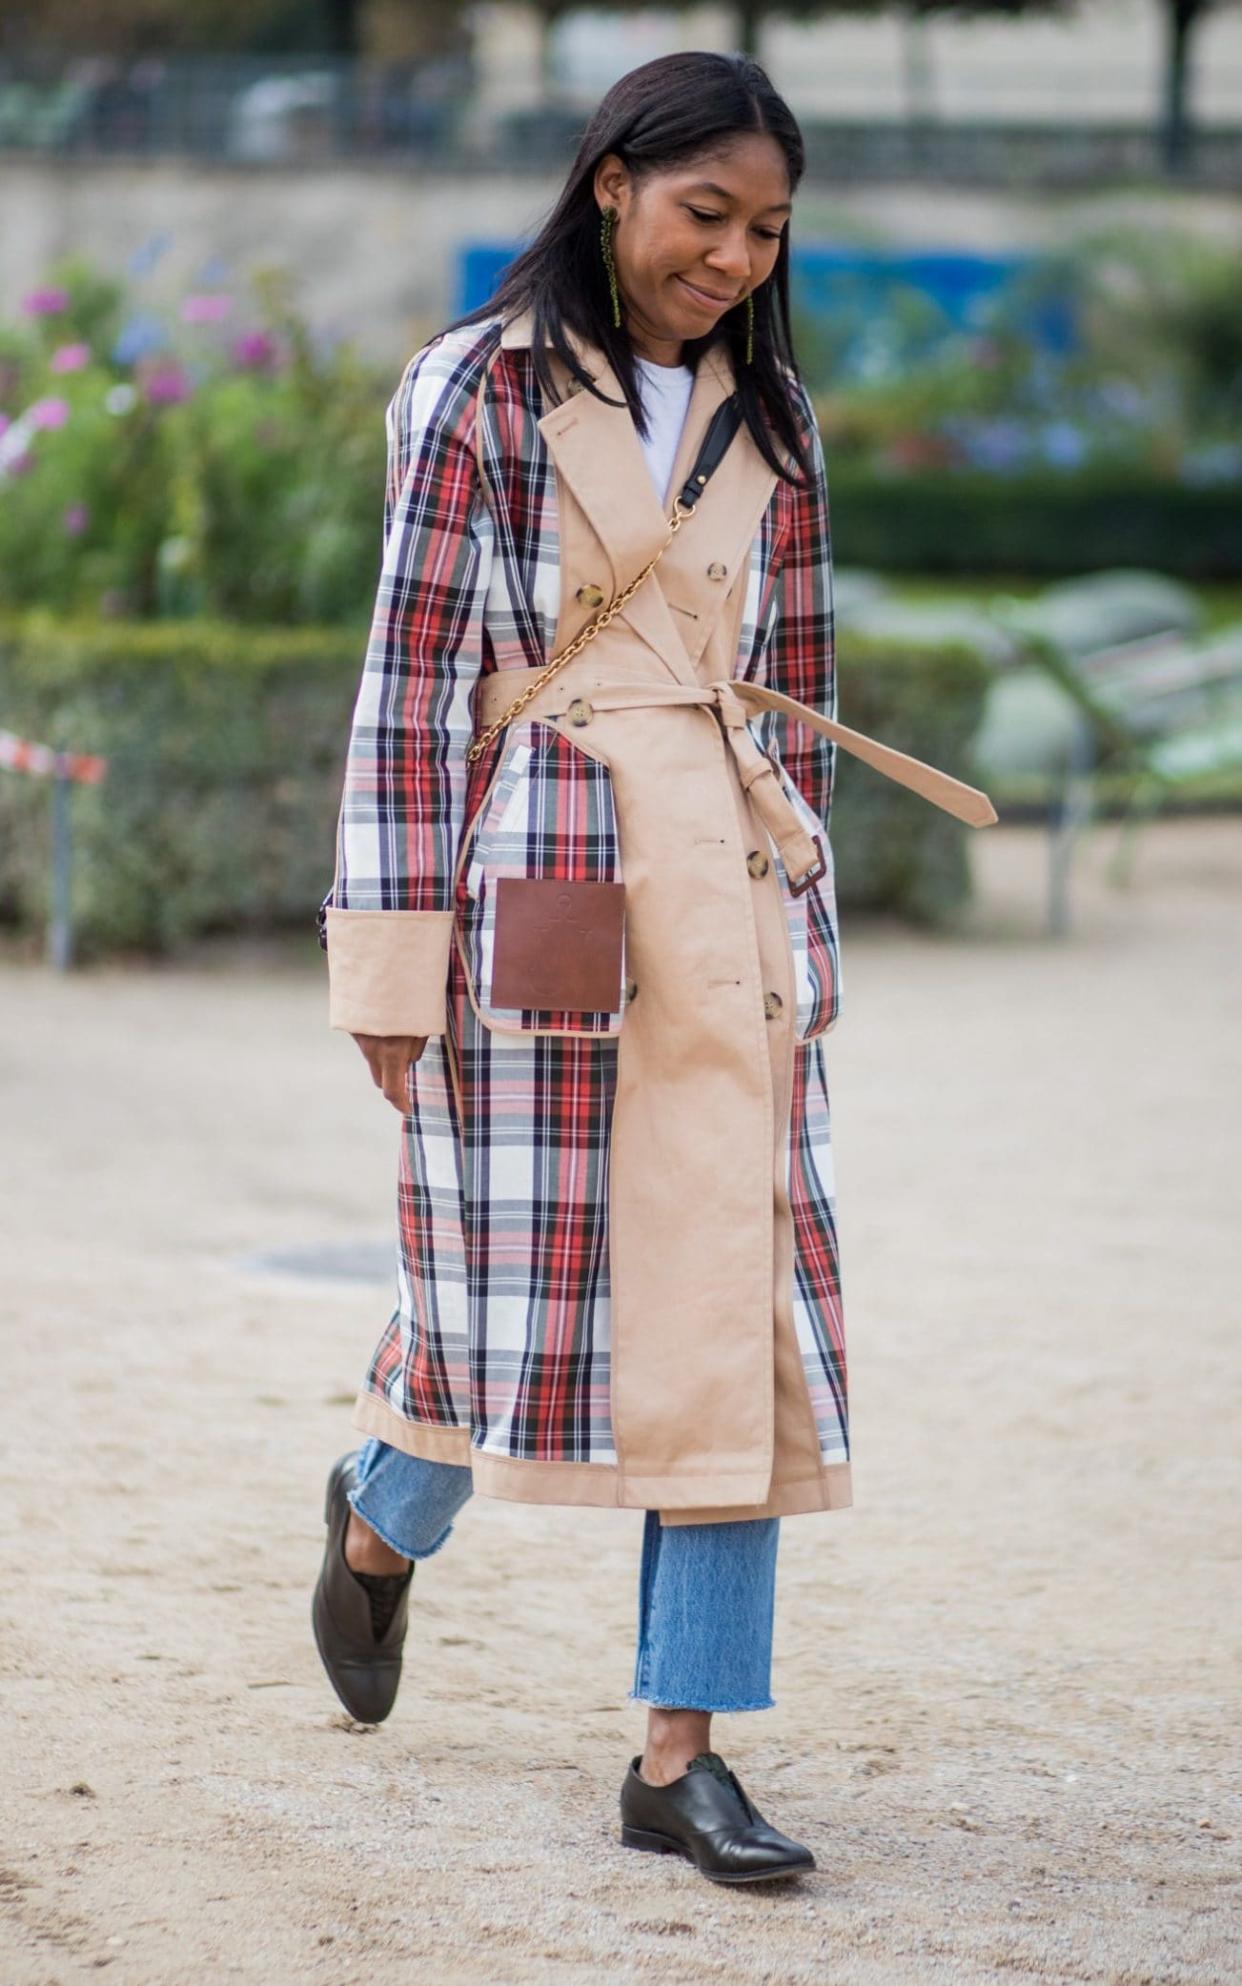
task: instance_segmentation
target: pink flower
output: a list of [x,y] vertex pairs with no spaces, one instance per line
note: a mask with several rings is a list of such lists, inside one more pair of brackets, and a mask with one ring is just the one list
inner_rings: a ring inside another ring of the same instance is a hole
[[204,293],[185,297],[182,303],[180,313],[183,321],[190,324],[211,324],[221,322],[230,312],[233,302],[232,297],[222,293]]
[[181,404],[189,398],[191,390],[189,379],[182,368],[174,363],[164,363],[154,364],[144,373],[141,382],[143,392],[150,405],[161,406]]
[[239,366],[254,369],[262,369],[275,365],[278,354],[275,340],[262,330],[254,330],[243,334],[234,341],[232,351],[234,362]]
[[0,436],[1,438],[10,425],[10,418],[0,411]]
[[70,299],[67,289],[59,286],[45,286],[30,293],[22,300],[21,307],[24,313],[30,316],[53,316],[62,314],[68,308]]
[[84,503],[76,503],[66,507],[62,517],[62,524],[66,535],[73,537],[82,535],[86,530],[90,522],[90,510]]
[[51,430],[63,428],[70,417],[70,407],[68,401],[62,398],[53,397],[34,402],[29,410],[29,417],[34,428]]
[[49,362],[50,369],[53,373],[66,374],[81,370],[90,363],[91,349],[88,344],[80,342],[60,346],[53,353]]

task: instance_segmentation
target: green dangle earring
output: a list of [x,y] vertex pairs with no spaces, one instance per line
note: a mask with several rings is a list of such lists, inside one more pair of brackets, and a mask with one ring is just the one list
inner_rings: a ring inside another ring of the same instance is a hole
[[607,277],[612,307],[612,320],[614,328],[620,328],[622,319],[613,245],[613,238],[619,210],[610,206],[602,210],[601,225],[601,249]]

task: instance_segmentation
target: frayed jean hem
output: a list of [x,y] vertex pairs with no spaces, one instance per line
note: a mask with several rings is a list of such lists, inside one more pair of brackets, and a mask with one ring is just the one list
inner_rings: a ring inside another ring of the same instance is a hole
[[664,1701],[632,1689],[627,1693],[629,1701],[644,1704],[652,1708],[672,1710],[694,1710],[709,1714],[727,1714],[771,1709],[775,1707],[775,1699],[771,1697],[756,1701],[720,1700],[710,1703],[687,1703],[683,1701]]
[[420,1550],[412,1550],[406,1542],[399,1541],[371,1517],[363,1506],[364,1489],[348,1493],[347,1500],[352,1508],[376,1535],[395,1552],[413,1562],[423,1560],[435,1555],[442,1549],[452,1534],[454,1527],[451,1522],[431,1545]]

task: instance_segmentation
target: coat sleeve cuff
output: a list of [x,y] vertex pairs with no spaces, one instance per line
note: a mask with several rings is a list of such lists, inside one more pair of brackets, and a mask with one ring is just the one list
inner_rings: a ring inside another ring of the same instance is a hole
[[378,1036],[433,1036],[445,1032],[448,972],[453,923],[452,911],[346,910],[330,907],[325,911],[329,978],[329,1027]]

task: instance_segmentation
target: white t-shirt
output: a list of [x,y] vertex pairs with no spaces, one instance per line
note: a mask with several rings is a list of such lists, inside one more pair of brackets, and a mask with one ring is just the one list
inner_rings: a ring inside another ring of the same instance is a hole
[[668,367],[637,356],[644,409],[648,415],[649,436],[641,443],[661,502],[666,500],[673,467],[694,383],[694,374],[687,365]]

